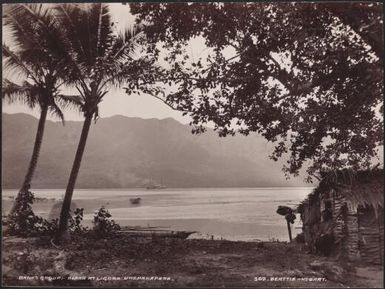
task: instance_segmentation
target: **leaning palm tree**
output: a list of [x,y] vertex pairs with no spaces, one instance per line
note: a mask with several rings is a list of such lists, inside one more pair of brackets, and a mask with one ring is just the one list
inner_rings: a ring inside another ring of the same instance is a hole
[[[7,6],[3,17],[5,27],[10,31],[12,47],[3,43],[2,50],[5,71],[15,78],[23,78],[24,80],[20,85],[16,80],[2,79],[2,98],[11,102],[21,102],[31,108],[40,107],[40,116],[33,149],[27,172],[22,183],[21,188],[10,213],[11,215],[16,211],[24,193],[28,190],[36,168],[43,138],[45,122],[49,111],[64,122],[63,107],[71,103],[77,104],[77,96],[68,96],[61,94],[59,88],[63,83],[63,79],[67,76],[66,65],[67,58],[62,48],[57,46],[59,34],[54,23],[54,17],[47,6],[39,5],[16,4]],[[55,54],[50,52],[55,50]]]
[[72,78],[69,83],[75,87],[81,96],[81,105],[84,116],[84,122],[78,146],[66,190],[60,215],[59,228],[56,240],[65,241],[70,239],[68,228],[68,219],[70,215],[70,206],[88,135],[92,121],[98,118],[98,106],[112,85],[119,86],[138,75],[142,69],[142,61],[132,57],[143,34],[137,29],[127,30],[122,33],[118,33],[114,30],[108,6],[102,3],[95,3],[91,4],[56,4],[56,15],[58,23],[63,30],[65,41],[62,45],[73,59],[70,66]]

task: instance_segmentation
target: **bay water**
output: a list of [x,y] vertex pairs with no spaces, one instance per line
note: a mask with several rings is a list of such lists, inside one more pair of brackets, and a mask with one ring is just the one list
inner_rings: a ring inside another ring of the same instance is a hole
[[[84,224],[91,227],[94,211],[103,206],[107,208],[116,222],[122,226],[162,227],[166,229],[196,231],[191,237],[196,238],[207,238],[249,241],[253,240],[270,241],[275,240],[288,241],[288,233],[286,221],[284,217],[276,213],[278,206],[282,205],[294,208],[314,189],[310,187],[276,187],[272,188],[191,188],[151,190],[141,189],[76,189],[73,196],[73,207],[81,207],[85,208]],[[64,194],[65,189],[37,189],[33,191],[37,200],[34,205],[35,213],[47,218],[58,213],[58,205]],[[3,204],[3,214],[16,195],[18,190],[2,190]],[[292,227],[293,237],[300,232],[301,223],[298,216]],[[141,203],[132,205],[129,198],[136,198],[141,197]]]

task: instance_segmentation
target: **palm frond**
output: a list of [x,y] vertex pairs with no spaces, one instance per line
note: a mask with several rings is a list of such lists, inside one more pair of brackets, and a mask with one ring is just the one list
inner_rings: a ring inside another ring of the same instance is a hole
[[3,56],[5,59],[4,68],[7,69],[14,69],[19,70],[23,73],[28,77],[31,77],[37,84],[39,81],[39,79],[35,72],[26,64],[23,61],[20,56],[15,52],[10,49],[7,45],[3,44],[2,48],[2,52]]
[[111,17],[108,8],[105,4],[101,3],[99,3],[94,5],[91,9],[91,14],[93,10],[98,14],[97,40],[96,38],[96,41],[97,57],[101,57],[106,54],[105,53],[106,47],[107,49],[109,45],[108,41],[110,40],[112,34],[111,23]]
[[48,108],[49,112],[54,116],[55,116],[62,121],[63,127],[65,124],[65,120],[64,115],[62,111],[56,103],[52,103]]
[[87,61],[88,56],[86,44],[84,38],[88,37],[85,30],[86,26],[85,21],[85,15],[82,6],[87,4],[58,4],[54,6],[56,13],[55,15],[58,27],[60,27],[62,35],[61,42],[67,54],[65,59],[61,68],[65,71],[67,76],[64,80],[69,84],[77,85],[80,81],[82,86],[86,85],[84,81],[89,73],[90,70]]
[[81,35],[80,31],[84,26],[82,27],[77,26],[80,25],[82,16],[81,10],[78,4],[59,4],[55,6],[56,13],[57,11],[56,16],[60,24],[64,30],[66,41],[67,46],[70,47],[72,53],[77,55],[73,56],[79,61],[83,61],[85,57],[85,49],[81,40],[82,35]]
[[25,81],[22,85],[17,84],[5,78],[2,82],[2,99],[6,99],[10,103],[18,102],[19,103],[25,104],[29,107],[32,108],[39,104],[39,96],[37,87]]
[[[3,82],[3,98],[7,98],[9,102],[17,101],[28,104],[31,108],[36,105],[47,106],[52,113],[63,119],[62,108],[81,105],[79,99],[74,96],[63,96],[55,92],[60,85],[58,83],[59,80],[67,82],[74,78],[74,70],[77,75],[81,75],[82,70],[81,66],[78,62],[77,55],[68,44],[69,42],[65,30],[55,14],[51,4],[15,4],[6,9],[4,17],[4,22],[9,28],[13,37],[12,42],[14,49],[4,44],[2,51],[4,59],[4,68],[10,70],[14,70],[20,74],[22,72],[27,78],[31,78],[35,85],[26,82],[21,86],[7,80]],[[73,5],[71,7],[78,7]]]
[[62,26],[65,30],[66,37],[68,42],[76,56],[77,61],[89,67],[95,66],[100,56],[105,55],[105,51],[109,45],[110,38],[112,34],[110,12],[109,14],[108,6],[102,3],[90,3],[86,4],[63,4],[57,5],[57,16]]
[[[47,39],[52,33],[51,30],[55,27],[54,22],[55,24],[54,18],[47,4],[44,5],[40,4],[13,4],[11,9],[8,9],[4,16],[4,22],[10,31],[14,41],[15,48],[21,51],[27,51],[34,50],[34,57],[27,63],[32,64],[38,62],[44,63],[47,61],[52,61],[48,54]],[[39,57],[42,53],[43,57]],[[23,60],[27,61],[28,59]]]
[[[61,45],[57,45],[58,40],[52,41],[52,39],[61,34],[55,28],[55,19],[51,12],[47,4],[13,4],[4,14],[4,23],[10,31],[12,36],[12,50],[14,54],[6,63],[7,69],[21,69],[22,72],[27,66],[29,70],[26,74],[34,73],[34,80],[41,79],[47,71],[55,69],[55,62],[61,62],[63,58],[62,56],[54,58],[51,52],[57,50],[60,51]],[[18,56],[19,60],[16,62],[14,56]],[[19,66],[20,62],[24,63],[24,67]],[[10,50],[9,46],[5,46]],[[3,50],[3,56],[5,51]]]
[[134,58],[134,56],[143,39],[144,35],[141,26],[134,26],[129,29],[127,29],[121,34],[114,36],[111,48],[108,54],[104,57],[103,68],[103,82],[102,86],[108,84],[118,85],[125,82],[131,78],[135,80],[137,75],[142,73],[147,67],[148,64],[143,58],[137,62]]
[[133,54],[135,54],[136,49],[139,48],[141,43],[144,39],[145,35],[141,26],[137,25],[127,29],[122,33],[115,37],[113,46],[111,50],[111,54],[108,56],[118,61],[120,58],[132,58]]
[[32,32],[30,38],[36,38],[34,42],[35,46],[39,49],[33,48],[26,50],[31,57],[31,63],[39,63],[40,66],[47,67],[56,72],[56,77],[67,79],[71,72],[69,63],[73,62],[74,56],[71,50],[68,46],[65,40],[66,38],[63,28],[58,21],[57,17],[52,6],[47,4],[41,5],[32,4],[28,5],[20,3],[22,14],[18,16],[31,20],[24,25],[28,25],[32,22],[36,28]]
[[62,109],[67,108],[73,108],[78,109],[81,111],[84,105],[84,102],[81,96],[77,95],[70,95],[58,94],[56,97],[56,102]]
[[102,3],[93,3],[91,4],[85,5],[85,13],[88,17],[89,32],[88,33],[89,35],[90,55],[89,63],[91,64],[96,63],[99,58],[105,55],[107,49],[110,45],[111,37],[113,32],[111,28],[111,17],[108,6]]
[[22,4],[15,4],[13,5],[9,5],[11,9],[7,9],[3,17],[4,21],[4,25],[9,28],[12,36],[15,41],[15,45],[19,46],[22,49],[28,49],[34,46],[38,46],[41,44],[38,42],[34,42],[34,29],[36,25],[29,16],[24,14],[25,10]]

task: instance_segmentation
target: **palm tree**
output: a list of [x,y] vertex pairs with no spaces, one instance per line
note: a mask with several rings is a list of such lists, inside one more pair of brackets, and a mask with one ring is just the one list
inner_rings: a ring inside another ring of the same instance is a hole
[[127,30],[121,34],[114,32],[108,6],[102,3],[95,3],[91,4],[56,4],[56,15],[59,26],[63,29],[64,41],[63,45],[72,59],[70,67],[72,78],[68,81],[71,85],[75,86],[81,96],[81,105],[84,116],[84,122],[78,146],[66,190],[60,215],[59,230],[56,240],[65,241],[70,239],[68,228],[68,219],[70,215],[70,206],[88,135],[92,121],[98,119],[98,105],[106,94],[111,85],[119,86],[125,82],[131,77],[139,72],[141,68],[138,61],[132,58],[132,54],[136,49],[143,33],[138,30]]
[[[16,211],[23,194],[29,187],[33,177],[37,164],[44,133],[44,127],[48,111],[55,115],[64,122],[64,116],[61,109],[69,104],[77,104],[77,96],[70,96],[61,94],[59,89],[63,82],[64,76],[66,76],[66,57],[61,48],[57,46],[59,34],[54,24],[54,19],[53,15],[48,8],[41,5],[34,5],[19,4],[8,6],[4,14],[4,23],[11,33],[13,47],[3,44],[2,49],[5,70],[11,74],[15,73],[25,79],[21,85],[9,79],[2,80],[2,98],[6,99],[10,102],[20,102],[26,104],[29,108],[40,107],[40,116],[33,149],[27,172],[25,176],[19,193],[11,210],[11,215]],[[55,58],[51,51],[56,51],[55,55],[61,57]]]

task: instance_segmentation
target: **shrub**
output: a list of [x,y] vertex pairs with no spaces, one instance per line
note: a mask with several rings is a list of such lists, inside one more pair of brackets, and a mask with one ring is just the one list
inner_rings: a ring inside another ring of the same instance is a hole
[[119,225],[115,223],[115,221],[111,219],[111,215],[107,209],[102,206],[99,210],[95,211],[93,223],[94,225],[94,231],[96,232],[97,236],[104,237],[108,235],[110,235],[121,229]]
[[13,212],[9,214],[5,222],[8,227],[6,232],[12,235],[16,235],[28,237],[27,236],[35,235],[38,224],[42,222],[40,218],[34,214],[31,206],[35,198],[33,193],[26,190],[19,193],[15,201],[15,208]]
[[81,233],[87,231],[88,229],[87,227],[83,227],[81,224],[83,217],[84,208],[76,208],[74,212],[74,216],[71,215],[69,219],[69,230],[76,233]]
[[[24,237],[50,235],[54,235],[58,228],[59,219],[54,219],[50,221],[35,215],[32,209],[32,205],[35,198],[33,193],[29,191],[25,191],[20,193],[16,199],[16,203],[14,212],[8,215],[8,217],[2,222],[8,227],[5,233],[9,235],[12,235]],[[82,226],[81,222],[83,219],[83,208],[79,209],[77,208],[74,213],[74,216],[69,218],[69,230],[73,232],[80,233],[88,230]]]

